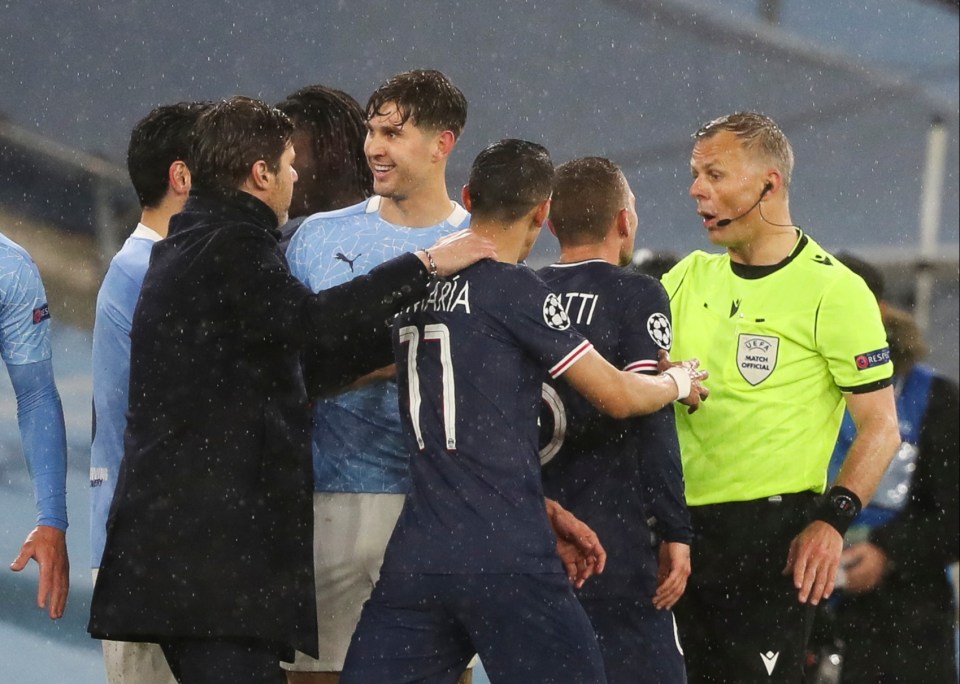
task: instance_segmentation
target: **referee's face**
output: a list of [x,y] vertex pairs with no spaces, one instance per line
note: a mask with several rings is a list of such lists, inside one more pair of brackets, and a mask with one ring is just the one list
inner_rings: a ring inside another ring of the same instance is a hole
[[[764,167],[731,131],[722,131],[710,137],[699,140],[694,147],[690,163],[693,179],[690,189],[690,195],[696,202],[696,208],[711,241],[715,244],[730,248],[752,241],[763,226],[758,207],[764,184]],[[727,219],[731,219],[723,225],[719,224]]]

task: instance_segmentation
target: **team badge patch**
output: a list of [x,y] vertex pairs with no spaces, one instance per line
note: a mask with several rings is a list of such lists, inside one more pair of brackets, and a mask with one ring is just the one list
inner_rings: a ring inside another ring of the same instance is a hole
[[884,348],[861,354],[855,355],[855,361],[858,371],[862,371],[871,368],[883,365],[890,362],[890,351],[888,346]]
[[571,323],[564,307],[558,296],[551,292],[546,298],[543,305],[543,319],[547,326],[556,330],[565,330],[569,328]]
[[779,338],[771,336],[740,334],[737,355],[737,366],[741,375],[749,384],[756,386],[768,378],[776,367],[779,343]]
[[32,315],[32,320],[34,325],[41,323],[41,322],[50,318],[49,306],[46,302],[43,305],[33,310]]
[[672,329],[669,321],[664,314],[658,312],[651,315],[647,321],[647,330],[654,342],[660,347],[669,351],[672,344]]

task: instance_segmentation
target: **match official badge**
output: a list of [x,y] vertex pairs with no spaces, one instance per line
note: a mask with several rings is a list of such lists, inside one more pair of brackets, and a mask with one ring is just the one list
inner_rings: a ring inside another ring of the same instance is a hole
[[543,319],[547,326],[556,330],[565,330],[570,327],[571,322],[563,305],[559,297],[553,293],[549,293],[546,298],[543,305]]
[[750,384],[755,386],[767,379],[776,367],[779,343],[779,338],[770,336],[740,334],[737,355],[737,367],[743,378]]

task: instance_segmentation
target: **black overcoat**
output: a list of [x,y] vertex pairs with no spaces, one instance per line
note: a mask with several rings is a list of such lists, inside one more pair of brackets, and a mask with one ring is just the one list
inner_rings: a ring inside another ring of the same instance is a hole
[[253,639],[276,647],[280,656],[292,657],[292,647],[316,655],[317,640],[312,551],[312,474],[308,394],[300,367],[301,352],[313,358],[316,382],[336,385],[391,362],[388,318],[425,294],[429,274],[415,255],[404,255],[351,282],[316,295],[293,277],[279,248],[276,216],[266,205],[247,193],[215,194],[201,191],[190,197],[184,212],[172,218],[168,237],[155,245],[132,324],[129,422],[125,438],[125,454],[108,523],[106,547],[93,597],[89,632],[97,638],[156,642],[183,637]]

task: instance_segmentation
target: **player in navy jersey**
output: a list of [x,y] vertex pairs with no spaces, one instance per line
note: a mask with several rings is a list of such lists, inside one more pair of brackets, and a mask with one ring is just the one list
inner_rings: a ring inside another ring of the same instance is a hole
[[[466,123],[467,103],[463,93],[439,70],[418,70],[397,74],[384,83],[369,97],[361,142],[368,176],[374,170],[373,197],[338,210],[312,214],[297,229],[286,252],[292,273],[317,293],[353,279],[401,253],[430,246],[438,239],[467,226],[467,210],[449,198],[445,177],[447,161]],[[299,652],[293,664],[285,664],[290,684],[335,684],[363,606],[377,578],[384,551],[409,487],[408,456],[403,440],[392,364],[387,368],[373,372],[342,392],[315,401],[312,446],[314,461],[314,541],[320,658],[311,658]],[[468,671],[461,684],[471,681]]]
[[[596,631],[609,684],[678,684],[686,681],[685,668],[670,609],[684,591],[690,571],[691,525],[686,507],[673,407],[668,406],[651,414],[618,422],[603,414],[566,383],[553,381],[544,386],[544,410],[540,421],[547,438],[541,452],[544,492],[594,528],[608,551],[607,570],[577,593]],[[635,373],[657,373],[659,354],[671,348],[670,306],[662,286],[656,279],[620,268],[630,262],[638,224],[634,195],[620,169],[609,160],[594,157],[570,161],[557,169],[549,223],[561,246],[560,261],[537,272],[558,295],[573,326],[589,338],[601,355],[617,367]],[[648,514],[655,518],[660,552],[652,545]]]
[[0,234],[0,354],[6,366],[17,400],[17,414],[23,452],[33,484],[37,510],[37,523],[24,542],[17,557],[10,565],[11,570],[19,572],[25,568],[32,557],[41,568],[36,605],[46,608],[51,619],[60,618],[64,613],[69,587],[69,565],[65,535],[68,522],[65,497],[67,460],[64,420],[60,398],[54,381],[50,335],[50,315],[44,288],[37,267],[24,249]]
[[487,147],[475,160],[462,202],[472,213],[470,231],[488,237],[497,247],[498,261],[481,261],[454,278],[435,281],[430,295],[394,320],[394,341],[404,438],[411,457],[412,487],[386,551],[381,577],[362,613],[344,666],[343,683],[452,682],[476,651],[493,683],[588,683],[606,681],[594,632],[563,572],[545,508],[539,468],[537,420],[543,376],[564,377],[608,413],[622,417],[656,411],[679,397],[698,403],[702,376],[692,363],[653,377],[621,372],[605,361],[571,325],[561,302],[529,268],[517,265],[529,252],[549,211],[553,169],[547,150],[533,143],[508,139]]

